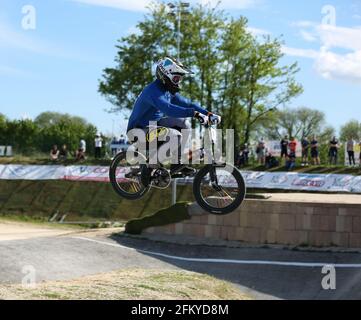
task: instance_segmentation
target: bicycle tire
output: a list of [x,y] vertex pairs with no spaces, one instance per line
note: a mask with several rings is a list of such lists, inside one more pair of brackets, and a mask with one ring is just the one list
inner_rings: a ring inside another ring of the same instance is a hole
[[[140,183],[141,189],[137,192],[133,193],[129,193],[123,190],[119,185],[117,181],[117,167],[120,161],[126,159],[126,152],[119,152],[114,158],[111,163],[109,171],[109,178],[112,186],[116,193],[120,196],[128,200],[137,200],[143,197],[149,190],[150,186],[144,186],[144,185]],[[141,154],[135,151],[134,154],[136,157]]]
[[246,187],[244,179],[239,171],[235,167],[231,166],[232,170],[231,174],[236,180],[239,191],[234,201],[228,206],[222,208],[214,207],[208,204],[203,198],[201,192],[201,188],[202,180],[210,171],[213,167],[213,165],[207,165],[200,170],[195,177],[193,184],[193,193],[197,203],[206,211],[212,214],[219,215],[225,215],[230,213],[237,209],[243,202],[245,198],[246,192]]

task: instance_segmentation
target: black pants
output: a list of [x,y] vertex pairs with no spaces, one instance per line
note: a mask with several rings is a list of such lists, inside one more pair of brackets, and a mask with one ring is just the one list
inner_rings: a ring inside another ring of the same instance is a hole
[[330,160],[330,164],[334,164],[336,165],[338,161],[338,152],[337,148],[335,148],[331,147],[329,151]]
[[349,162],[351,166],[352,164],[352,162],[354,166],[355,164],[355,156],[354,151],[348,151]]
[[101,156],[101,148],[99,147],[95,147],[95,158],[100,158]]
[[281,159],[283,157],[287,157],[288,155],[288,149],[283,147],[281,149]]

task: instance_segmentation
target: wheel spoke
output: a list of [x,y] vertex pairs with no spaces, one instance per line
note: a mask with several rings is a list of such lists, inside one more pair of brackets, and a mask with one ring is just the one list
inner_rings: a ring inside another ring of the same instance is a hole
[[112,165],[112,169],[110,177],[112,184],[114,188],[121,196],[128,197],[131,199],[135,199],[138,195],[142,195],[146,189],[142,184],[140,175],[141,171],[141,164],[136,162],[134,159],[127,161],[126,157],[126,153],[121,153],[116,156],[113,161]]
[[[216,168],[216,172],[215,172],[218,182],[215,187],[211,183],[211,179],[209,171],[203,177],[199,185],[201,198],[208,206],[217,209],[223,209],[229,207],[236,200],[238,195],[243,190],[240,190],[239,184],[234,175],[234,174],[222,169]],[[234,186],[238,186],[235,189]]]

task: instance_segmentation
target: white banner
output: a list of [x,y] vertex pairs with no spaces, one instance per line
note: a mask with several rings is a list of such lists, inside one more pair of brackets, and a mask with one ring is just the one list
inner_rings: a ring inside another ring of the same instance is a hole
[[108,182],[109,180],[109,169],[108,167],[100,166],[66,166],[68,167],[63,167],[65,168],[64,177],[65,180],[78,181],[93,181]]
[[[330,174],[311,174],[278,172],[267,172],[241,171],[248,188],[271,189],[296,190],[311,191],[361,193],[361,176]],[[109,182],[109,168],[102,166],[70,166],[46,165],[0,165],[0,179],[9,180],[59,180],[82,181],[94,181]],[[220,183],[234,185],[234,178],[227,173],[219,177]],[[188,184],[194,181],[191,179],[178,179],[179,184]],[[124,175],[124,172],[119,171],[117,175],[120,179]]]
[[[247,188],[260,189],[277,189],[284,190],[307,191],[333,192],[361,193],[361,176],[330,174],[308,174],[279,172],[265,172],[245,171],[241,171],[242,175],[245,180]],[[235,185],[234,179],[227,173],[217,178],[219,182],[234,187]],[[193,180],[191,179],[179,179],[179,184],[192,184]]]
[[64,179],[64,169],[67,167],[55,165],[50,166],[40,165],[0,165],[0,179],[13,180],[43,180]]
[[272,173],[268,172],[242,172],[243,177],[245,178],[247,187],[252,188],[280,189],[291,190],[317,191],[336,192],[357,192],[361,191],[361,181],[358,177],[350,175],[324,174],[308,174],[294,173],[276,172]]

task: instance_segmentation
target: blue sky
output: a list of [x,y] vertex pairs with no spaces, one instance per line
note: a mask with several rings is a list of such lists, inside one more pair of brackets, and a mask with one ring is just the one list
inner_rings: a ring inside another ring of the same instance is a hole
[[[115,48],[116,40],[134,31],[137,23],[144,16],[146,0],[20,0],[0,0],[0,112],[11,118],[34,117],[41,112],[49,110],[69,113],[85,117],[105,133],[111,133],[113,129],[119,134],[127,126],[123,115],[108,114],[105,110],[111,106],[97,91],[98,82],[105,67],[112,66],[116,52]],[[345,122],[353,118],[361,120],[361,0],[306,0],[302,1],[276,0],[224,0],[222,7],[233,16],[245,15],[249,20],[250,31],[257,35],[268,33],[276,37],[282,35],[285,42],[283,63],[299,62],[301,70],[296,79],[303,84],[305,90],[304,94],[292,102],[290,106],[308,106],[325,112],[329,123],[337,128]],[[22,29],[22,7],[30,5],[36,9],[36,29],[27,30]],[[335,12],[337,19],[332,19]]]

